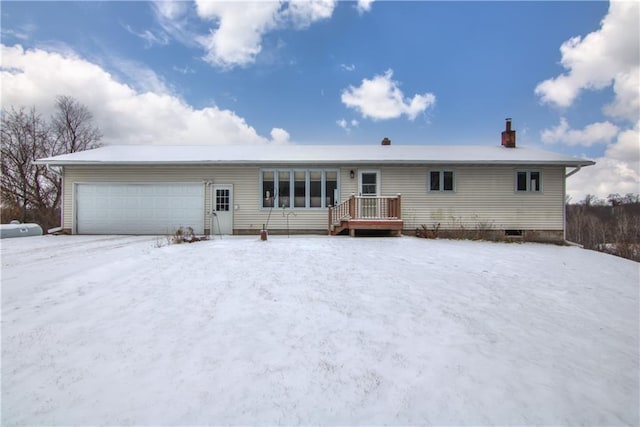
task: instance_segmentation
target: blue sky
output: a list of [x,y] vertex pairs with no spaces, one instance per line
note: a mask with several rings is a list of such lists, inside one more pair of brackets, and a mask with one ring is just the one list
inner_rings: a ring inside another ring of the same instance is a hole
[[234,2],[2,2],[2,107],[34,105],[45,115],[51,111],[55,95],[73,95],[93,110],[97,125],[103,129],[105,143],[182,144],[250,143],[335,144],[377,144],[386,135],[396,144],[498,144],[505,117],[512,117],[519,144],[597,160],[598,166],[570,178],[569,191],[576,199],[587,193],[598,194],[639,192],[638,128],[639,88],[638,29],[638,2],[492,2],[376,1],[346,2],[318,1],[246,3]]

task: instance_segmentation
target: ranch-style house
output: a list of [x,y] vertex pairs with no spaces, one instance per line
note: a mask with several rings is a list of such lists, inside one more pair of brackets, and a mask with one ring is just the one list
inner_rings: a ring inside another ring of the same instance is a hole
[[586,166],[593,165],[592,161],[516,146],[515,133],[508,118],[501,143],[491,146],[396,145],[386,138],[376,145],[286,145],[110,146],[38,160],[59,172],[63,183],[62,230],[75,234],[172,234],[180,227],[192,227],[196,234],[259,234],[264,227],[271,233],[313,233],[358,235],[362,230],[387,230],[394,234],[412,233],[421,226],[441,230],[488,229],[498,234],[536,241],[564,241],[566,179]]

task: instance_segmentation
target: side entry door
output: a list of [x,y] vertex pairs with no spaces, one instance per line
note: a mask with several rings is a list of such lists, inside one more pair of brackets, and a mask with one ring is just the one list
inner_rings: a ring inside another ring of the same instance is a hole
[[212,201],[211,234],[216,235],[222,234],[225,235],[229,235],[233,234],[233,186],[231,185],[214,184],[212,187]]

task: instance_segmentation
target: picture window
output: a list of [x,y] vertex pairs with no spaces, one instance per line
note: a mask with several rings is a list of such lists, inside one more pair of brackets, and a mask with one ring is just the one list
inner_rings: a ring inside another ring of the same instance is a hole
[[338,170],[311,170],[289,169],[279,169],[275,170],[261,170],[261,207],[266,208],[272,207],[281,208],[324,208],[335,205],[338,195]]

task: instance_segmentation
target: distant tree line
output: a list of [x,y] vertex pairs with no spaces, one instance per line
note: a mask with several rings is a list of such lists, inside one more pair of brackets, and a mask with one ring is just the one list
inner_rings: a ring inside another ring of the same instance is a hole
[[600,199],[592,195],[588,195],[581,201],[577,203],[567,203],[566,209],[567,215],[567,240],[581,244],[586,248],[613,254],[640,262],[640,194],[629,193],[624,196],[617,194],[611,194],[605,199]]
[[1,173],[0,192],[1,222],[6,223],[15,220],[40,224],[44,230],[60,225],[60,206],[62,195],[62,187],[61,178],[55,169],[34,163],[37,159],[99,147],[102,133],[93,123],[93,117],[88,108],[70,96],[60,96],[55,99],[55,111],[49,119],[45,119],[36,111],[36,107],[2,110],[1,115],[0,138],[1,154],[0,161]]

